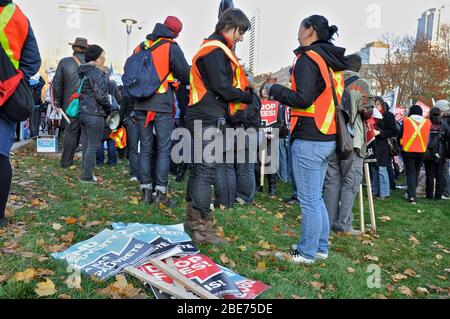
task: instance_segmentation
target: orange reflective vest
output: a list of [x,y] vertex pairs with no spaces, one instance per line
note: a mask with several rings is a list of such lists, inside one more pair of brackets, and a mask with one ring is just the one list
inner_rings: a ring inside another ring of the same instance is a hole
[[404,120],[404,129],[403,136],[401,140],[401,144],[405,152],[412,153],[425,153],[428,146],[429,136],[432,124],[430,120],[423,118],[422,121],[417,121],[407,116]]
[[[190,107],[195,105],[201,101],[207,93],[207,89],[204,84],[202,77],[197,66],[197,60],[220,48],[231,61],[234,76],[232,85],[237,89],[244,90],[249,87],[249,82],[246,76],[245,71],[239,62],[239,60],[231,49],[220,41],[216,40],[205,40],[193,60],[190,76],[190,85],[191,89],[190,94],[190,101],[189,105]],[[229,111],[230,115],[235,115],[238,111],[246,109],[247,105],[243,103],[229,103]]]
[[[152,56],[157,73],[159,78],[162,83],[160,87],[156,93],[163,94],[167,92],[170,85],[175,82],[174,76],[170,70],[170,50],[171,44],[176,42],[174,40],[167,38],[160,38],[155,41],[148,40],[144,41],[144,45],[145,49],[149,49],[163,40],[168,42],[161,45],[152,51]],[[140,52],[143,49],[139,45],[134,51],[134,53]]]
[[109,137],[116,142],[116,147],[117,147],[121,149],[125,148],[127,144],[127,136],[126,131],[124,127],[121,128],[117,130],[115,130],[111,133]]
[[0,42],[15,68],[18,69],[21,56],[21,52],[29,32],[29,24],[28,20],[19,7],[12,3],[0,8]]
[[[322,134],[329,135],[336,134],[335,106],[329,72],[330,70],[332,74],[339,104],[340,103],[345,89],[344,76],[344,72],[335,72],[330,68],[327,65],[323,58],[319,54],[312,50],[305,52],[318,66],[322,77],[326,85],[326,87],[322,94],[317,98],[311,106],[306,109],[301,108],[291,107],[291,120],[290,129],[292,133],[300,117],[307,117],[314,118],[316,126]],[[300,54],[294,62],[294,68],[292,74],[292,90],[296,91],[297,89],[295,74],[295,66],[297,61],[300,57]]]

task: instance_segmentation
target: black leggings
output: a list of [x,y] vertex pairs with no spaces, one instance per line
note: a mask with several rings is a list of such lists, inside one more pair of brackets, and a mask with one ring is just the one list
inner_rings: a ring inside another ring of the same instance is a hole
[[12,175],[12,169],[9,158],[0,154],[0,219],[5,219],[5,211],[8,198],[11,185]]

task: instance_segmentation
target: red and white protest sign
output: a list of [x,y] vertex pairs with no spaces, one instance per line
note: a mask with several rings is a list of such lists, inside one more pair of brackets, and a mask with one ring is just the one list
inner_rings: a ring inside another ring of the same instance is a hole
[[[226,276],[225,272],[209,258],[203,255],[193,255],[180,258],[174,259],[174,264],[180,274],[193,281],[218,297],[226,295],[240,294],[240,290],[228,276]],[[152,264],[148,263],[138,268],[138,269],[167,283],[172,284],[173,280],[167,275]]]
[[261,119],[265,127],[266,126],[270,126],[277,123],[278,120],[279,104],[277,101],[263,100],[261,102],[262,105],[261,110]]

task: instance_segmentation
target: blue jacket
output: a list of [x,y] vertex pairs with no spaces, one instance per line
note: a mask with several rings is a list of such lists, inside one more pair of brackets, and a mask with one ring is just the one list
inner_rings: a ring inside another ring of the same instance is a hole
[[[28,79],[37,74],[40,68],[41,64],[41,59],[39,50],[37,42],[30,24],[29,27],[29,32],[22,49],[21,58],[19,62],[19,67],[22,71],[27,79]],[[0,7],[3,7],[12,2],[11,0],[0,0]]]

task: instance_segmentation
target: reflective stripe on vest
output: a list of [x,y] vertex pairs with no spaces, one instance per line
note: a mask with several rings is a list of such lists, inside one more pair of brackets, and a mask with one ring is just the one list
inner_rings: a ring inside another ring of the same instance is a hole
[[[431,122],[425,118],[420,124],[408,117],[404,119],[404,132],[403,136],[401,143],[405,152],[420,153],[425,153],[427,149],[428,145],[428,139],[429,133],[431,126]],[[414,143],[418,140],[420,144]]]
[[[190,78],[191,90],[189,106],[195,105],[201,101],[207,92],[197,66],[197,60],[209,54],[216,49],[219,48],[224,52],[231,62],[234,76],[233,79],[233,86],[238,89],[243,90],[250,86],[244,70],[239,61],[231,49],[221,42],[217,40],[205,40],[193,60]],[[240,103],[229,103],[229,110],[231,115],[234,115],[237,111],[246,109],[247,105]]]
[[[318,65],[323,79],[326,85],[325,89],[319,97],[314,102],[311,106],[306,109],[291,107],[291,134],[294,129],[298,121],[298,117],[307,117],[314,118],[316,126],[323,134],[328,135],[336,134],[335,112],[336,108],[333,96],[331,83],[329,73],[331,70],[335,86],[338,103],[341,101],[345,88],[344,77],[343,72],[335,72],[330,68],[319,54],[311,50],[305,53]],[[294,63],[294,70],[292,76],[292,90],[296,91],[297,88],[295,78],[295,66],[300,56],[298,56]]]
[[0,41],[2,46],[12,62],[15,68],[18,69],[20,65],[21,53],[29,32],[29,23],[27,17],[22,12],[19,6],[13,4],[9,4],[4,7],[0,7]]

